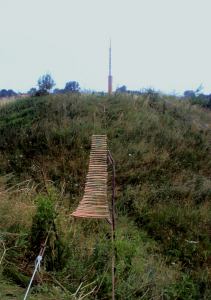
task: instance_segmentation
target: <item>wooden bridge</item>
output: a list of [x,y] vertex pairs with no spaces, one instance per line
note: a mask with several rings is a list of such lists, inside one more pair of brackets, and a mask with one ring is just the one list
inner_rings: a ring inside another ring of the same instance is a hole
[[107,187],[108,171],[107,173],[108,158],[107,139],[106,135],[93,135],[92,138],[91,152],[90,155],[89,168],[86,180],[85,189],[84,195],[77,208],[71,215],[75,217],[90,218],[100,218],[111,220],[107,196]]

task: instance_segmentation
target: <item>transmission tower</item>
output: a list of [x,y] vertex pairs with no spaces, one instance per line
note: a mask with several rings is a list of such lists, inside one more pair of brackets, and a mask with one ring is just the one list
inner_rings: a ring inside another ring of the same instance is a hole
[[108,94],[111,95],[112,93],[112,79],[111,64],[111,56],[112,52],[111,51],[111,40],[110,40],[109,55],[109,69],[108,84]]

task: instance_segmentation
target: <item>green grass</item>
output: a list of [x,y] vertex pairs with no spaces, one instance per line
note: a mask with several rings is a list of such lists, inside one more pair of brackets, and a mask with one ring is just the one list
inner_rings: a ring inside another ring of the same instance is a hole
[[[92,134],[108,134],[109,147],[116,162],[117,176],[117,197],[116,204],[118,216],[117,225],[117,299],[208,299],[211,292],[211,270],[210,266],[211,246],[210,236],[211,228],[211,182],[210,178],[211,162],[210,156],[211,146],[211,112],[195,105],[171,97],[155,95],[132,96],[118,95],[112,97],[75,95],[52,95],[46,97],[23,99],[0,108],[0,189],[4,192],[0,198],[0,230],[22,235],[1,237],[8,250],[4,258],[1,272],[5,282],[8,278],[6,268],[16,265],[19,271],[28,276],[32,270],[33,259],[36,255],[31,247],[33,229],[39,224],[39,210],[38,199],[47,199],[60,204],[54,230],[50,239],[44,262],[43,288],[37,290],[40,299],[45,296],[45,288],[50,297],[51,286],[56,286],[48,276],[53,275],[72,296],[82,281],[84,285],[91,284],[86,290],[87,294],[96,285],[96,290],[86,299],[111,299],[110,261],[110,228],[105,222],[83,220],[73,224],[69,214],[76,206],[82,195],[87,171]],[[23,265],[29,261],[29,268],[24,270]]]
[[[42,286],[38,286],[36,289],[34,288],[31,289],[28,299],[35,300],[52,300],[59,299],[63,300],[74,299],[71,295],[68,295],[64,293],[60,287],[53,285],[49,286],[44,284]],[[0,288],[1,286],[0,295],[0,299],[3,300],[22,300],[25,294],[26,290],[11,282],[5,282],[5,280],[0,280]]]

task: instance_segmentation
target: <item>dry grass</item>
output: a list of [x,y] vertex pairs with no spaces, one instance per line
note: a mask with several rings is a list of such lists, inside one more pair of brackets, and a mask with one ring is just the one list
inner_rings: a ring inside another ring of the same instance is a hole
[[28,97],[28,95],[20,95],[16,96],[8,97],[0,98],[0,108],[5,106],[6,105],[13,103],[19,99],[23,99]]
[[[14,180],[0,178],[0,229],[6,231],[30,229],[32,217],[34,213],[36,188],[30,180],[9,189],[6,182],[14,183],[24,177],[42,183],[45,178],[53,181],[57,196],[61,187],[65,182],[65,190],[61,205],[56,222],[57,229],[61,238],[64,251],[63,271],[54,275],[69,290],[74,293],[84,275],[89,283],[101,277],[109,262],[109,229],[101,223],[85,221],[73,225],[68,215],[77,204],[82,196],[90,148],[90,138],[93,133],[107,133],[109,140],[109,146],[116,161],[117,171],[117,190],[118,230],[118,292],[118,299],[161,299],[164,292],[170,299],[201,299],[207,294],[199,289],[203,284],[208,294],[210,290],[205,274],[209,263],[208,259],[210,243],[208,233],[210,229],[210,170],[211,112],[182,101],[164,98],[155,100],[144,97],[117,96],[112,98],[89,96],[61,95],[27,99],[11,105],[0,111],[1,146],[0,153],[1,172],[11,172],[15,174]],[[110,275],[106,273],[106,277],[98,296],[110,298]]]
[[17,97],[9,97],[11,98],[6,97],[5,98],[1,98],[0,101],[0,108],[11,103],[15,102],[17,99]]
[[6,178],[2,177],[0,179],[0,231],[4,232],[11,229],[19,228],[26,229],[30,228],[32,219],[35,209],[35,205],[32,200],[35,196],[36,192],[35,190],[36,186],[32,184],[29,180],[16,185],[11,188],[6,187],[4,183],[5,179]]

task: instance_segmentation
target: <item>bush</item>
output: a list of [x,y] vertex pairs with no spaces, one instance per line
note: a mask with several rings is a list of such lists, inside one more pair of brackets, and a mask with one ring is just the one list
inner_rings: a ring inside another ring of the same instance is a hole
[[57,214],[55,210],[55,202],[54,195],[45,196],[40,194],[37,199],[37,210],[33,218],[30,236],[30,255],[35,257],[39,254],[41,247],[46,246],[45,256],[46,266],[47,270],[51,270],[58,269],[62,268],[61,262],[62,258],[62,246],[61,241],[58,234],[55,221]]

